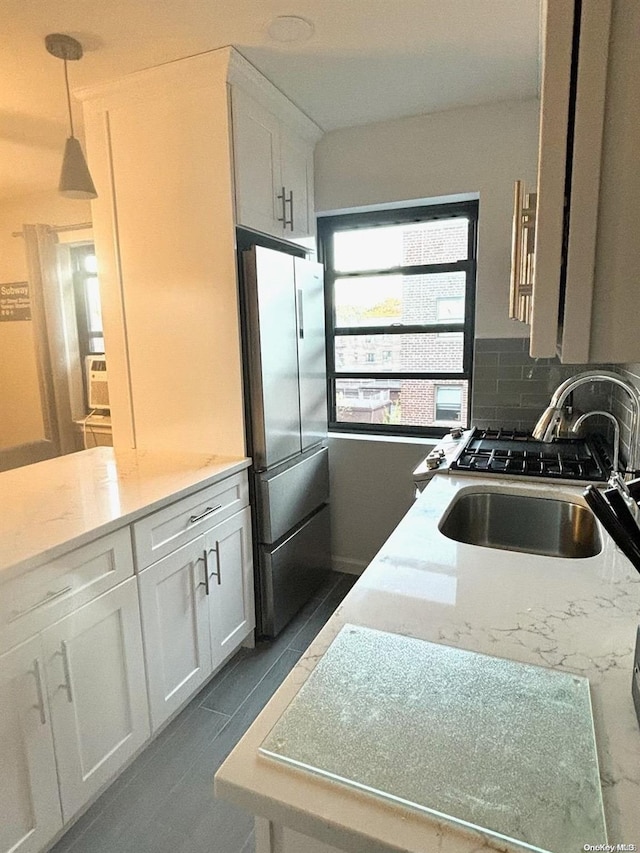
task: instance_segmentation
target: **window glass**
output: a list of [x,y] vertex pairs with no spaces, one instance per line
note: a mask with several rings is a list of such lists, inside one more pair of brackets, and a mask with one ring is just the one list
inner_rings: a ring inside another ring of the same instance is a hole
[[457,387],[446,386],[451,396],[440,405],[438,396],[439,388],[435,380],[405,379],[360,379],[336,379],[336,408],[337,422],[343,424],[361,424],[394,427],[411,426],[427,427],[459,424],[467,419],[466,400],[469,382],[463,380]]
[[422,265],[454,262],[468,259],[468,219],[461,217],[451,219],[436,219],[429,221],[359,228],[335,232],[333,240],[334,269],[338,272],[349,272],[384,269],[408,265]]
[[88,276],[84,281],[85,286],[86,300],[88,319],[88,327],[92,333],[98,333],[102,334],[103,329],[99,285],[98,280],[96,276]]
[[82,265],[86,273],[95,274],[97,273],[97,260],[96,255],[92,252],[87,252],[84,256],[82,260]]
[[335,335],[335,366],[337,372],[365,372],[369,371],[398,372],[460,373],[463,369],[464,337],[462,333],[451,333],[445,336],[441,334],[385,334],[363,335]]
[[335,280],[334,289],[335,327],[387,326],[393,323],[422,324],[464,321],[464,300],[466,277],[464,272],[454,272],[413,275],[394,274],[373,276],[341,277]]

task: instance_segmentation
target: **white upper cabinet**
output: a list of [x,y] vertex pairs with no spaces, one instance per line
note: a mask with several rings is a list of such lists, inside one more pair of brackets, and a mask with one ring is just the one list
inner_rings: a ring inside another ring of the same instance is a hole
[[235,225],[303,244],[314,250],[312,153],[321,130],[233,48],[223,48],[144,70],[82,92],[87,150],[98,195],[92,207],[109,375],[114,447],[150,450],[209,452],[213,435],[217,454],[233,456],[245,454],[244,415],[236,257]]
[[[545,23],[537,196],[525,198],[523,213],[514,215],[516,224],[525,226],[518,234],[514,226],[514,273],[512,277],[511,315],[531,323],[531,356],[551,357],[557,354],[564,363],[630,362],[640,360],[640,339],[630,307],[636,302],[637,279],[640,272],[640,243],[637,239],[635,201],[640,193],[640,105],[634,84],[640,74],[640,5],[626,0],[547,0],[543,9]],[[535,215],[535,239],[530,226]]]
[[[313,207],[313,152],[318,131],[309,121],[306,135],[299,127],[293,126],[238,85],[232,85],[232,111],[236,212],[236,220],[239,225],[277,237],[295,241],[311,237],[315,234]],[[299,124],[305,125],[308,120],[300,114]]]
[[280,137],[280,123],[274,115],[238,87],[232,87],[232,109],[236,210],[236,221],[240,224],[264,233],[282,235],[284,227],[284,207],[278,196],[281,190]]

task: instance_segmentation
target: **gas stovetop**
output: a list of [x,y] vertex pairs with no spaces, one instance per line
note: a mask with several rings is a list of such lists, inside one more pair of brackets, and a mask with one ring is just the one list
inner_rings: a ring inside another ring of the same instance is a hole
[[601,482],[607,481],[611,468],[604,443],[597,437],[566,439],[555,439],[551,442],[543,442],[535,439],[528,433],[512,430],[482,430],[475,428],[461,452],[450,465],[450,471],[457,471],[551,478],[559,480]]

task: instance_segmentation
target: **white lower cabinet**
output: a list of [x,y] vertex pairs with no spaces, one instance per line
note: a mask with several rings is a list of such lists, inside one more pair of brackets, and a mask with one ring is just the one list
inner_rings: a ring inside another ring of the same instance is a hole
[[246,508],[226,521],[218,525],[205,535],[210,576],[209,586],[210,594],[210,630],[213,666],[214,670],[236,648],[255,627],[254,586],[252,554],[250,508]]
[[242,642],[255,626],[250,511],[247,507],[141,572],[138,576],[152,725],[154,730],[185,702],[206,679]]
[[204,536],[200,536],[140,573],[138,578],[147,670],[152,726],[154,730],[184,702],[202,683],[212,671],[211,648],[209,634],[209,607],[205,584]]
[[62,826],[62,820],[50,717],[46,699],[42,651],[39,636],[0,656],[0,853],[37,853]]
[[113,777],[125,761],[134,754],[150,735],[145,684],[145,675],[136,579],[131,578],[48,628],[42,634],[43,645],[63,816],[66,822],[107,782]]
[[[255,626],[250,512],[244,472],[214,484],[134,522],[138,575],[134,575],[130,528],[125,526],[21,575],[4,585],[0,617],[0,853],[42,853],[62,829],[109,783],[169,716],[180,708],[251,633]],[[181,546],[167,553],[173,542]],[[144,562],[162,556],[151,565]]]

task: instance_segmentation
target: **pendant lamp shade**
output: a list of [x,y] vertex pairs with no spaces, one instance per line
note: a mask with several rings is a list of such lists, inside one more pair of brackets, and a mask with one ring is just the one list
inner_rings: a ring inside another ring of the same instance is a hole
[[84,157],[80,143],[75,137],[69,137],[66,141],[59,185],[59,193],[64,197],[76,199],[92,199],[97,198],[97,193]]
[[66,141],[62,167],[59,184],[59,191],[62,196],[75,199],[92,199],[97,198],[97,193],[79,142],[74,135],[73,118],[67,68],[67,61],[78,61],[83,55],[82,45],[75,39],[65,34],[56,33],[46,36],[45,45],[48,52],[52,55],[64,61],[65,88],[66,92],[70,127],[70,135]]

